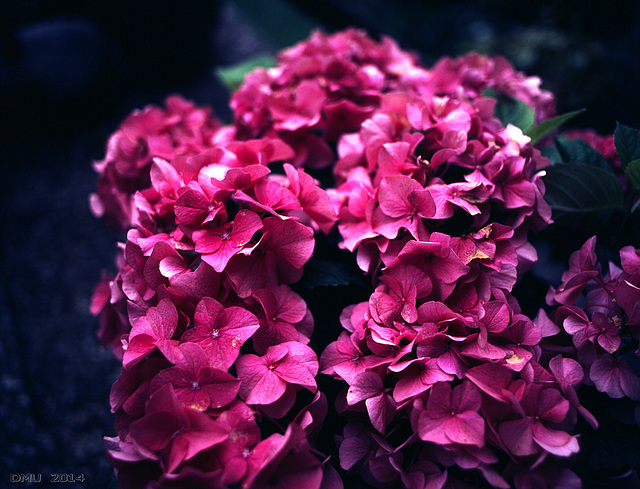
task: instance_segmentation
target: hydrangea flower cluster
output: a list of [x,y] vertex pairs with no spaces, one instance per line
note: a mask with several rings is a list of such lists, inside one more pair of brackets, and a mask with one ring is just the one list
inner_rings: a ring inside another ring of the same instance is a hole
[[[94,166],[101,177],[91,203],[94,213],[128,233],[117,259],[118,275],[103,278],[94,295],[92,311],[100,317],[100,338],[122,360],[123,371],[111,390],[111,407],[116,416],[116,437],[104,439],[120,488],[206,487],[339,489],[354,474],[370,486],[433,489],[466,487],[579,488],[582,481],[569,467],[580,449],[577,425],[582,419],[595,428],[598,421],[577,395],[580,385],[590,385],[614,398],[640,399],[640,381],[623,358],[640,335],[636,307],[640,285],[640,252],[628,246],[621,251],[622,269],[612,264],[604,277],[596,264],[593,239],[572,257],[569,270],[546,297],[555,310],[532,319],[523,314],[513,289],[538,258],[529,236],[552,223],[543,178],[550,164],[523,129],[498,117],[499,99],[517,100],[531,109],[531,125],[555,115],[554,95],[540,88],[540,79],[517,72],[504,58],[470,54],[457,59],[444,58],[429,70],[388,37],[376,42],[360,30],[350,29],[333,35],[316,32],[307,40],[280,53],[275,68],[253,70],[230,99],[235,122],[225,127],[206,110],[173,95],[165,110],[151,107],[132,114],[109,140],[105,159]],[[297,284],[302,279],[320,238],[348,252],[371,283],[369,299],[334,312],[344,330],[332,338],[326,324],[316,324]],[[332,403],[342,418],[335,453],[322,453],[314,442]],[[331,377],[338,397],[329,399],[318,389],[318,373]]]
[[[639,354],[638,343],[640,335],[640,251],[632,246],[624,246],[619,253],[620,266],[610,261],[608,265],[608,271],[604,272],[595,252],[597,242],[595,235],[570,257],[569,268],[562,276],[562,282],[557,288],[551,287],[547,295],[547,303],[555,308],[550,315],[554,323],[570,336],[573,347],[568,352],[584,369],[583,382],[615,399],[628,398],[634,401],[640,401],[640,379],[628,363],[636,363],[635,356]],[[583,375],[581,371],[575,380],[580,381]]]
[[222,125],[212,114],[211,109],[198,107],[178,96],[172,96],[166,99],[166,110],[150,106],[140,111],[135,111],[124,120],[119,129],[108,140],[105,159],[94,163],[94,168],[100,176],[96,193],[91,196],[90,202],[93,213],[100,217],[120,231],[125,231],[134,226],[137,219],[135,206],[132,201],[133,196],[137,190],[149,187],[150,168],[154,157],[169,159],[181,155],[195,155],[213,147],[215,136]]
[[455,471],[476,469],[493,487],[511,487],[505,477],[515,480],[516,487],[524,487],[540,473],[573,481],[577,478],[552,459],[568,457],[578,451],[578,441],[571,433],[571,407],[562,392],[562,373],[540,362],[540,341],[550,333],[523,315],[511,291],[521,275],[537,258],[527,238],[529,228],[540,229],[550,222],[551,212],[543,198],[544,188],[537,169],[545,160],[533,149],[528,138],[515,126],[504,127],[493,115],[494,100],[482,97],[458,99],[448,95],[425,100],[418,95],[393,93],[383,96],[380,109],[362,124],[360,132],[343,136],[335,169],[338,186],[330,192],[336,206],[343,248],[356,252],[362,270],[376,275],[376,286],[368,301],[345,309],[341,318],[345,331],[322,354],[320,370],[348,383],[340,409],[349,418],[339,450],[342,469],[360,471],[374,486],[400,479],[406,487],[443,487],[456,481]]
[[[317,389],[318,358],[307,344],[315,326],[304,300],[288,286],[300,279],[303,265],[310,259],[314,248],[314,231],[332,227],[335,217],[328,195],[303,171],[285,163],[283,175],[273,175],[267,164],[288,159],[294,154],[283,142],[266,139],[223,143],[196,154],[178,154],[169,159],[156,156],[148,169],[150,185],[131,195],[134,222],[121,253],[118,276],[100,285],[94,297],[94,310],[102,310],[102,340],[113,343],[117,354],[122,358],[123,369],[111,392],[111,406],[116,415],[117,438],[107,440],[108,458],[119,469],[118,480],[122,488],[157,480],[152,487],[183,483],[217,487],[232,483],[256,488],[276,471],[283,476],[313,481],[323,479],[323,465],[310,451],[307,435],[321,419],[327,402]],[[285,431],[263,438],[257,421],[260,417],[280,419],[292,411],[299,390],[315,393]]]
[[416,56],[401,50],[393,39],[384,36],[380,42],[374,41],[361,30],[348,29],[331,35],[318,31],[314,32],[309,39],[279,53],[277,67],[252,71],[231,99],[235,127],[242,138],[279,137],[296,149],[296,155],[292,163],[310,168],[324,168],[335,164],[335,145],[341,135],[358,131],[362,122],[369,118],[381,103],[381,96],[388,92],[397,91],[417,93],[427,100],[435,95],[452,96],[459,99],[476,98],[487,88],[493,88],[503,94],[516,97],[534,108],[539,121],[555,115],[555,101],[551,93],[540,89],[540,78],[526,77],[503,58],[471,54],[455,60],[443,58],[431,71],[420,65]]

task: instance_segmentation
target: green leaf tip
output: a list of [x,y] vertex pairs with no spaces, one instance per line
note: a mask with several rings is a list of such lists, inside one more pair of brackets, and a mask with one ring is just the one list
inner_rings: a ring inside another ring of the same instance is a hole
[[640,159],[640,130],[625,125],[617,122],[614,132],[614,144],[623,169],[626,171],[627,166],[633,161]]
[[531,138],[531,143],[534,145],[556,128],[586,111],[587,109],[583,108],[578,110],[559,115],[550,119],[548,119],[532,127],[525,131],[525,134]]
[[533,109],[525,103],[515,98],[499,93],[492,88],[488,88],[483,91],[483,96],[496,99],[497,101],[494,111],[494,115],[506,126],[511,124],[516,126],[525,132],[533,125],[535,117]]
[[215,70],[215,74],[222,82],[226,86],[228,90],[232,92],[238,89],[242,84],[247,74],[257,68],[268,68],[276,65],[275,58],[269,55],[261,55],[231,66],[218,68]]

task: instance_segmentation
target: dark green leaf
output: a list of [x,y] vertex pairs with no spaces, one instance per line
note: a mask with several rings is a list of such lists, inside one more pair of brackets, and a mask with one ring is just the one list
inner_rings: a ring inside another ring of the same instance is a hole
[[360,274],[353,271],[351,267],[343,263],[315,258],[313,258],[305,265],[303,277],[298,285],[304,288],[311,289],[323,286],[356,285],[363,285]]
[[539,124],[529,128],[525,133],[530,137],[533,145],[534,145],[553,130],[573,118],[587,110],[583,108],[575,111],[560,115],[544,121]]
[[586,142],[580,139],[570,139],[566,137],[559,137],[555,139],[555,144],[563,162],[569,162],[584,165],[594,166],[606,171],[613,173],[613,168],[609,164],[602,154],[601,154]]
[[229,90],[233,92],[240,87],[244,80],[246,74],[259,67],[266,68],[275,66],[275,60],[274,56],[264,55],[252,58],[244,62],[230,66],[216,69],[215,73]]
[[634,159],[627,164],[625,170],[625,177],[631,184],[635,190],[640,190],[640,159]]
[[621,209],[623,202],[623,192],[619,181],[612,173],[594,166],[571,163],[559,163],[545,169],[546,174],[543,178],[546,188],[545,199],[553,210],[578,213],[595,212],[611,209]]
[[541,155],[549,159],[552,164],[564,162],[555,144],[550,146],[546,146],[540,149]]
[[626,126],[618,122],[614,134],[614,143],[623,168],[624,170],[630,162],[640,159],[640,130]]
[[505,126],[510,123],[518,127],[525,133],[534,123],[534,113],[533,109],[523,102],[514,98],[498,93],[493,89],[489,88],[484,90],[483,95],[498,100],[494,110],[494,114]]

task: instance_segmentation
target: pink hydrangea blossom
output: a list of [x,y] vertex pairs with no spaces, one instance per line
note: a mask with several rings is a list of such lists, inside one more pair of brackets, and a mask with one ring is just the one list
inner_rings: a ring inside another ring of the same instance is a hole
[[199,302],[195,312],[193,328],[188,330],[182,335],[181,342],[192,342],[200,346],[206,354],[212,366],[225,371],[233,364],[239,355],[241,346],[259,329],[259,322],[255,315],[243,308],[235,306],[226,308],[214,299],[206,297]]

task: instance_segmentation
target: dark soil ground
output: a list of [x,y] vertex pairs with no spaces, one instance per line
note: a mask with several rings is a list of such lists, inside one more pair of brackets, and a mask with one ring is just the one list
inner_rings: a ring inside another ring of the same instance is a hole
[[[64,474],[84,477],[84,482],[65,483],[64,487],[108,488],[113,478],[103,454],[102,437],[115,434],[108,402],[109,389],[119,373],[119,364],[108,351],[102,350],[96,337],[97,321],[89,312],[90,297],[103,269],[115,271],[113,259],[120,236],[90,214],[87,201],[98,179],[90,163],[103,157],[106,140],[130,111],[148,104],[161,104],[167,94],[179,93],[201,105],[211,105],[220,118],[228,120],[227,93],[213,75],[213,69],[302,40],[313,26],[333,30],[353,25],[398,39],[402,47],[419,52],[427,64],[446,54],[455,55],[471,50],[505,54],[520,70],[543,77],[544,87],[556,92],[560,112],[586,107],[588,111],[575,124],[595,128],[602,133],[612,133],[616,120],[640,128],[640,99],[637,81],[640,77],[640,7],[633,1],[594,2],[588,7],[578,0],[531,2],[531,8],[500,0],[436,2],[394,1],[373,0],[346,2],[278,1],[192,2],[150,1],[71,2],[8,0],[0,8],[0,178],[2,251],[0,261],[0,487],[49,487]],[[29,474],[41,478],[41,482],[28,482]],[[21,483],[19,473],[28,477]]]

